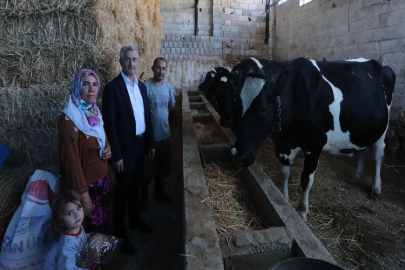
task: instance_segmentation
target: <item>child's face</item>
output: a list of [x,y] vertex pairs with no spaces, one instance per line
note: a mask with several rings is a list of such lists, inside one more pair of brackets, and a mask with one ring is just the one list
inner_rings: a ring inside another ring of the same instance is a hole
[[63,219],[65,223],[67,231],[68,230],[75,229],[79,227],[80,227],[84,217],[84,214],[82,206],[80,204],[76,203],[69,202],[66,206],[65,209]]

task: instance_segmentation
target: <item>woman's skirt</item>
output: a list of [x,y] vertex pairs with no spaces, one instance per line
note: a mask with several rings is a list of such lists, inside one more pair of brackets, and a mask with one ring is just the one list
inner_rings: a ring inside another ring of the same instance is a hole
[[85,229],[86,233],[93,232],[105,233],[107,228],[108,216],[110,208],[110,184],[108,174],[102,178],[88,185],[88,192],[93,204],[93,209],[90,215],[85,218]]

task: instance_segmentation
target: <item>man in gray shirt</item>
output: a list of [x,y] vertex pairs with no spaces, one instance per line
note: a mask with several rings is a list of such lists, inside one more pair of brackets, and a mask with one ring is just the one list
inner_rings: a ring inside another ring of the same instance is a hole
[[[163,58],[159,57],[154,62],[152,68],[154,77],[144,82],[147,89],[147,94],[150,106],[152,124],[154,133],[155,145],[155,156],[153,160],[150,160],[150,166],[145,174],[149,179],[148,184],[153,175],[154,179],[155,189],[154,198],[163,203],[171,203],[171,198],[164,190],[164,178],[169,177],[171,170],[171,145],[169,119],[169,110],[173,110],[175,105],[175,101],[172,89],[169,83],[164,80],[167,69],[167,61]],[[141,208],[146,209],[148,204],[148,196],[147,198],[148,191],[147,186],[142,188],[142,204]]]

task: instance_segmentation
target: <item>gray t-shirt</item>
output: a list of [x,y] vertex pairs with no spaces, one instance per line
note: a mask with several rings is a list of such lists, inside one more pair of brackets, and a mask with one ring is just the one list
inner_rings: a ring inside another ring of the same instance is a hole
[[157,87],[150,79],[144,82],[147,89],[147,93],[150,106],[151,114],[151,118],[154,131],[154,135],[155,141],[160,141],[166,139],[170,137],[170,129],[168,119],[169,114],[168,107],[174,107],[175,101],[172,89],[169,83],[163,80],[163,85]]

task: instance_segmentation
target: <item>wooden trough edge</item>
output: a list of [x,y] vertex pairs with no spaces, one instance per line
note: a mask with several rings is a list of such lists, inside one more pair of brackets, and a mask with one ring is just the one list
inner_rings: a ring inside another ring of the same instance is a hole
[[182,104],[183,114],[183,170],[184,192],[184,205],[186,206],[184,211],[185,229],[185,254],[181,254],[185,257],[186,265],[186,269],[193,270],[223,270],[224,266],[219,245],[219,239],[216,230],[212,211],[208,197],[208,190],[206,185],[199,153],[198,145],[194,128],[187,91],[182,90],[183,98]]

